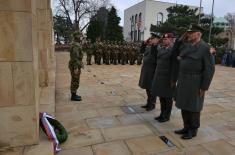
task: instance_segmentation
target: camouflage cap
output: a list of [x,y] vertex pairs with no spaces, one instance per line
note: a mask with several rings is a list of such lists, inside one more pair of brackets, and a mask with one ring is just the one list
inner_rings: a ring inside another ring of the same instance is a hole
[[72,34],[73,38],[78,38],[82,36],[82,33],[80,31],[76,31]]

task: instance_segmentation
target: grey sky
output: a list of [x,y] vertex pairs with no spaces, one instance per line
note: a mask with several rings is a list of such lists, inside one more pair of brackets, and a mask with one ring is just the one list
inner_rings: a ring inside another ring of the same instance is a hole
[[[223,17],[226,13],[230,12],[234,12],[235,14],[235,0],[215,0],[215,5],[214,12],[215,16],[219,17]],[[121,25],[123,25],[124,11],[127,8],[139,2],[144,1],[142,0],[111,0],[112,4],[114,4],[118,10],[119,16],[122,18]],[[179,4],[186,4],[191,5],[200,6],[200,0],[159,0],[161,1],[175,3],[177,2]],[[211,13],[212,5],[212,1],[214,0],[203,0],[202,5],[202,6],[204,9],[204,13],[209,14]]]

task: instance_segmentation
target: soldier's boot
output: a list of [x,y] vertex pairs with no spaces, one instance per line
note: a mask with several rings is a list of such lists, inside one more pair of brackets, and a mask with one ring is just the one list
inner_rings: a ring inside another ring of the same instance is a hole
[[87,65],[91,65],[91,61],[87,61]]
[[196,130],[192,129],[190,129],[184,134],[183,134],[181,138],[187,140],[192,139],[192,138],[197,136],[197,128]]
[[87,65],[91,65],[91,57],[88,56],[87,61]]
[[182,128],[184,129],[176,130],[174,132],[175,134],[182,135],[187,133],[188,129],[186,128]]
[[106,65],[110,65],[109,60],[106,60]]
[[77,93],[71,93],[71,101],[82,101],[82,100],[81,96],[77,95],[75,94]]
[[155,120],[159,121],[160,120],[163,118],[164,111],[165,107],[165,103],[164,105],[161,101],[160,104],[160,106],[161,112],[159,116],[154,118],[156,119]]
[[156,104],[152,103],[146,108],[146,111],[151,111],[155,109],[155,105]]
[[123,65],[125,65],[125,61],[123,59],[121,63]]
[[172,100],[165,98],[163,103],[164,107],[163,113],[163,117],[158,120],[161,124],[162,123],[169,121],[170,119],[171,112],[172,108],[172,104],[173,104]]

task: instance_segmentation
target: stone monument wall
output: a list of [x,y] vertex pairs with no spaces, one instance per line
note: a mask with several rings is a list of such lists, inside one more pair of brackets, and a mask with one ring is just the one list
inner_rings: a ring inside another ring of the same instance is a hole
[[0,148],[37,144],[39,140],[39,128],[38,124],[39,118],[39,96],[41,87],[47,86],[48,82],[48,66],[54,58],[53,42],[52,17],[50,2],[50,0],[0,0],[0,122]]

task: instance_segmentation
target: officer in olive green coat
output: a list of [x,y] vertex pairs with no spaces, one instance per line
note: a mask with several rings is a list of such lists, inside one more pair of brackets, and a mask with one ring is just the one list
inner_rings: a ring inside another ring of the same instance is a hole
[[157,65],[152,86],[152,93],[154,96],[158,96],[160,99],[161,112],[159,116],[154,119],[158,120],[161,123],[168,121],[169,121],[171,113],[173,102],[173,96],[175,85],[171,85],[172,73],[172,65],[173,41],[173,37],[174,37],[173,33],[167,33],[162,36],[162,41],[161,46],[158,46]]
[[201,38],[202,33],[203,29],[197,25],[191,25],[191,26],[187,33],[187,42],[189,43],[184,44],[178,56],[179,64],[179,74],[177,83],[176,94],[176,107],[181,109],[184,124],[184,128],[180,130],[175,131],[176,134],[182,134],[182,139],[191,139],[197,135],[197,131],[200,126],[200,113],[203,108],[204,99],[205,93],[208,90],[214,74],[215,68],[211,58],[212,56],[209,50],[208,44],[204,42]]
[[70,50],[70,56],[69,67],[71,75],[71,83],[70,87],[71,95],[71,100],[74,101],[82,101],[81,96],[79,96],[76,94],[79,87],[80,81],[81,68],[83,68],[83,63],[82,61],[83,57],[83,53],[82,49],[81,40],[82,35],[81,32],[77,31],[73,33],[73,42],[71,43]]
[[143,65],[141,71],[139,83],[139,85],[142,89],[146,89],[147,97],[147,104],[141,107],[144,108],[148,111],[155,109],[156,97],[152,95],[151,88],[152,90],[152,84],[156,67],[157,63],[157,49],[158,45],[159,37],[157,34],[153,33],[150,34],[153,36],[146,41],[144,46],[142,47],[145,52],[144,53]]

